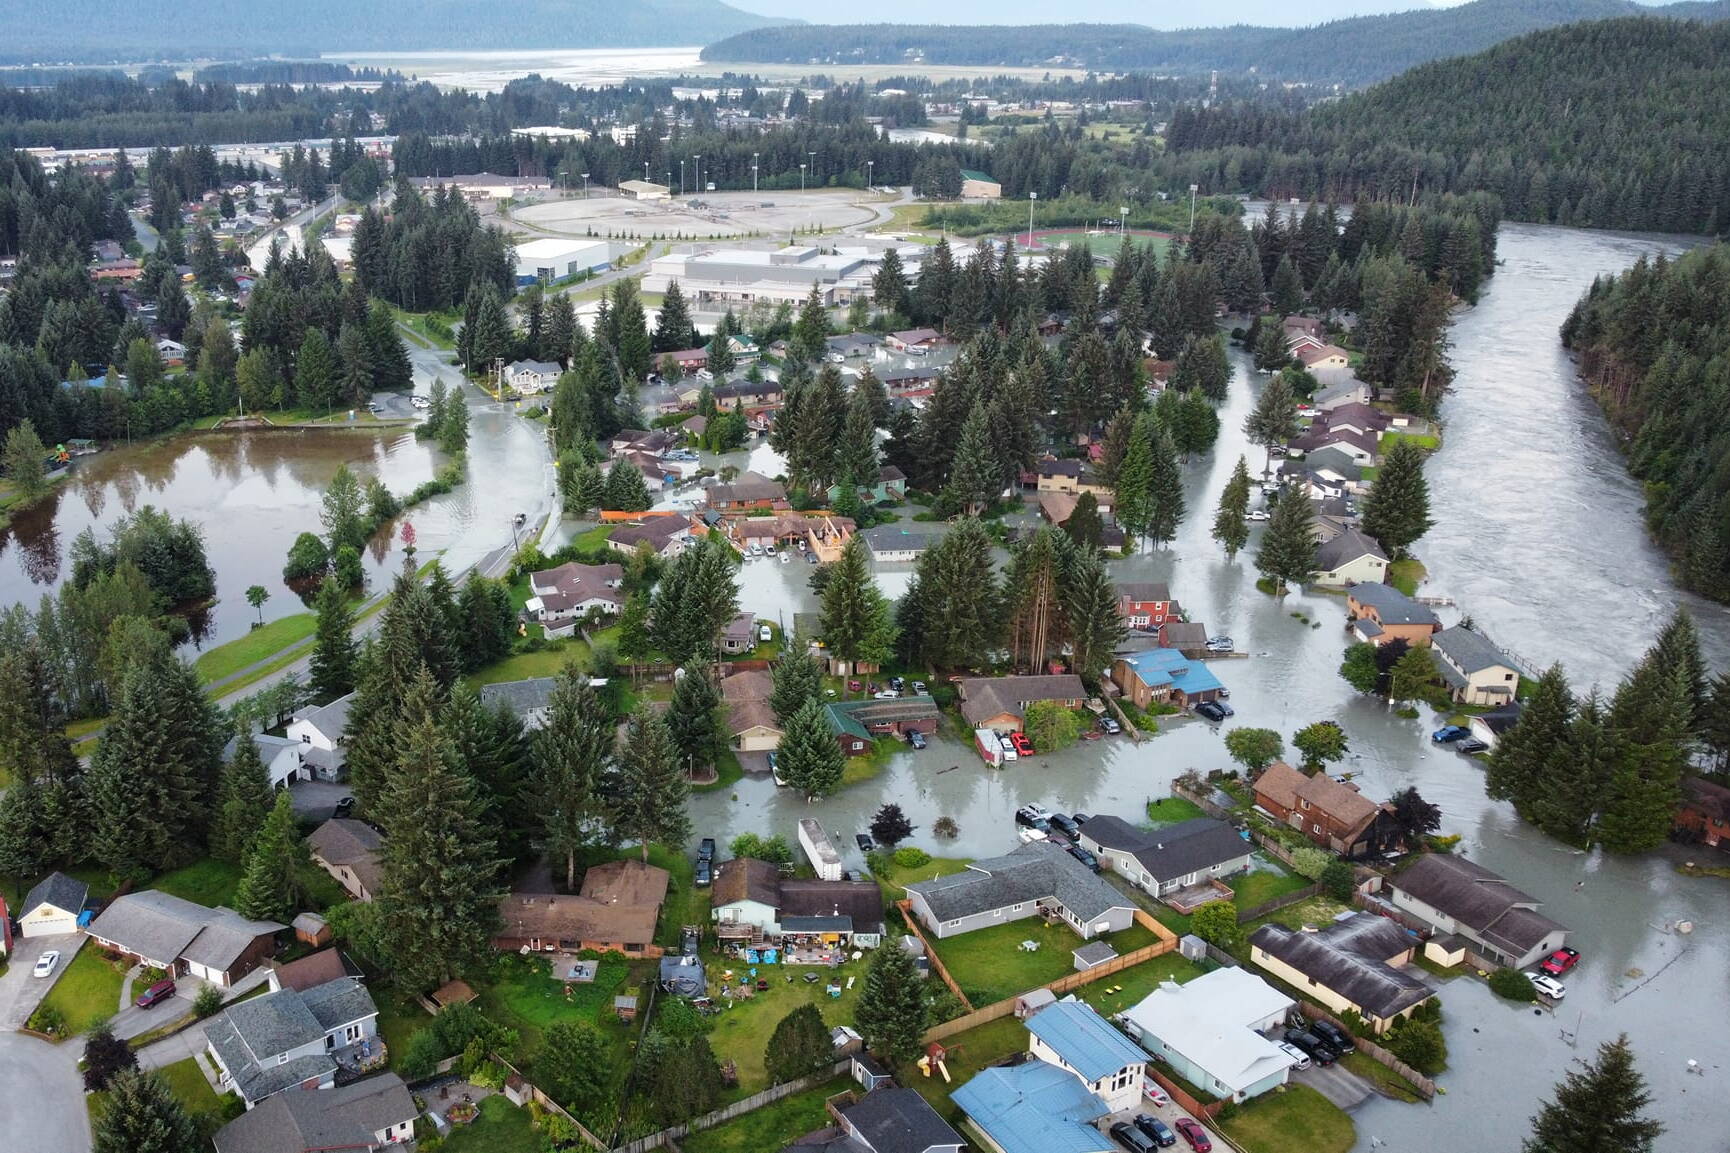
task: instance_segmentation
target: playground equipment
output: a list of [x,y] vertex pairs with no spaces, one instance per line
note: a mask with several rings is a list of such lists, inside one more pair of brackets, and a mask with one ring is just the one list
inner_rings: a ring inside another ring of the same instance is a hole
[[[946,1068],[946,1059],[951,1053],[939,1042],[933,1042],[927,1045],[926,1052],[916,1063],[925,1077],[930,1077],[932,1068],[935,1067],[946,1083],[951,1083],[952,1079]],[[960,1052],[958,1047],[955,1051]]]

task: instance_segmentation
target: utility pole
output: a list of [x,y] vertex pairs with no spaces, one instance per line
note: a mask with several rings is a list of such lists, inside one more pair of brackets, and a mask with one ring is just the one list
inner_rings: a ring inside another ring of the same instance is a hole
[[1193,183],[1189,187],[1191,194],[1191,207],[1189,227],[1189,231],[1193,233],[1194,222],[1196,207],[1196,195],[1198,191],[1198,185]]
[[584,182],[584,193],[583,197],[586,201],[588,197],[588,190],[589,172],[585,172],[580,174]]
[[1027,239],[1027,248],[1031,250],[1034,242],[1033,236],[1034,226],[1034,210],[1038,195],[1036,191],[1030,191],[1029,210],[1029,225]]
[[801,192],[805,191],[805,177],[807,164],[803,162],[800,163],[801,185]]
[[701,177],[701,169],[700,165],[701,155],[694,155],[694,169],[693,192],[697,193],[701,193],[704,189]]
[[807,152],[811,159],[811,176],[814,181],[817,179],[817,174],[816,159],[817,153],[814,149]]
[[755,152],[752,154],[753,190],[754,195],[758,192],[758,177],[759,167],[758,160],[759,154]]
[[682,198],[685,194],[685,175],[686,161],[681,158],[680,165],[680,195]]
[[645,160],[643,163],[644,171],[644,182],[649,183],[649,161]]

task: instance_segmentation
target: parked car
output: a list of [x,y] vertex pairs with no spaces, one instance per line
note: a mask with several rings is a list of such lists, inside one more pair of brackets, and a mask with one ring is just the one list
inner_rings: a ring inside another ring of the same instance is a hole
[[899,676],[894,676],[890,678],[889,687],[899,693],[903,690],[905,683],[904,679]]
[[1029,827],[1023,827],[1018,830],[1018,838],[1023,844],[1038,841],[1044,841],[1048,839],[1047,833],[1039,828]]
[[1022,806],[1016,811],[1015,818],[1017,824],[1044,829],[1049,827],[1051,814],[1040,805],[1031,803]]
[[1127,1122],[1117,1122],[1110,1127],[1109,1133],[1120,1145],[1134,1153],[1153,1153],[1156,1148],[1154,1141],[1135,1126]]
[[707,887],[712,883],[713,875],[713,862],[705,859],[700,859],[695,863],[694,876],[694,884],[698,887]]
[[44,978],[52,975],[59,962],[61,955],[58,950],[49,950],[40,955],[33,968],[32,975],[38,978]]
[[1065,848],[1069,855],[1095,873],[1101,872],[1101,867],[1095,854],[1075,844],[1070,844]]
[[1455,725],[1446,725],[1433,732],[1431,738],[1432,742],[1439,744],[1452,743],[1466,738],[1469,734],[1469,729],[1463,726]]
[[1174,1122],[1175,1127],[1195,1153],[1211,1153],[1212,1147],[1211,1139],[1201,1125],[1191,1118],[1183,1117]]
[[163,1001],[171,998],[175,995],[176,985],[172,978],[157,981],[134,999],[134,1005],[141,1009],[148,1009]]
[[1559,976],[1571,970],[1578,962],[1580,958],[1579,952],[1572,948],[1564,947],[1553,953],[1540,964],[1540,971],[1555,976]]
[[921,731],[914,730],[909,733],[909,742],[912,748],[916,750],[921,750],[926,748],[928,743],[926,736]]
[[1076,812],[1071,815],[1071,819],[1077,826],[1084,825],[1091,819],[1090,815],[1083,812]]
[[873,696],[877,699],[897,699],[901,695],[895,689],[884,689],[876,692]]
[[1325,1067],[1333,1064],[1337,1057],[1334,1050],[1314,1034],[1301,1029],[1294,1028],[1284,1031],[1283,1040],[1308,1054],[1316,1064]]
[[819,563],[817,556],[814,552],[808,552],[804,553],[807,564],[815,565]]
[[767,625],[761,625],[758,630],[758,634],[760,642],[768,642],[773,640],[773,631],[771,626]]
[[1024,733],[1018,731],[1010,734],[1010,740],[1017,753],[1024,758],[1034,755],[1034,748]]
[[1323,1041],[1340,1054],[1355,1052],[1355,1045],[1351,1036],[1347,1031],[1330,1021],[1324,1020],[1316,1020],[1310,1024],[1311,1031],[1320,1037]]
[[1000,752],[1003,760],[1008,761],[1018,760],[1019,755],[1013,743],[1007,735],[999,735]]
[[1144,1075],[1143,1086],[1143,1093],[1145,1098],[1153,1103],[1158,1108],[1168,1107],[1171,1103],[1169,1096],[1161,1086],[1149,1076]]
[[848,680],[847,685],[848,691],[856,692],[861,691],[863,687],[862,683],[858,680]]
[[1048,819],[1049,824],[1072,839],[1078,835],[1079,826],[1075,820],[1065,814],[1056,812],[1049,814]]
[[1147,1114],[1138,1114],[1133,1121],[1134,1126],[1138,1129],[1158,1147],[1163,1148],[1174,1146],[1177,1140],[1175,1134],[1159,1119]]
[[912,683],[912,690],[915,695],[924,695],[927,691],[927,686],[925,682],[921,680],[914,680]]
[[705,837],[699,842],[698,859],[713,862],[716,855],[717,846],[714,837]]
[[1257,508],[1250,510],[1246,513],[1246,520],[1253,522],[1265,522],[1271,519],[1269,512],[1264,509]]
[[1098,723],[1101,730],[1109,735],[1118,735],[1121,731],[1121,726],[1116,719],[1110,716],[1101,716]]
[[1539,971],[1529,975],[1533,987],[1539,994],[1552,1001],[1560,1001],[1566,996],[1566,986],[1552,975]]
[[875,851],[875,845],[873,840],[870,835],[864,832],[856,833],[855,839],[857,846],[862,852],[869,853]]
[[1476,755],[1488,751],[1489,745],[1485,742],[1474,737],[1463,741],[1455,746],[1457,752],[1467,755]]
[[345,819],[351,816],[356,805],[356,799],[351,795],[347,795],[340,798],[334,807],[333,814],[333,819]]
[[1311,1062],[1307,1054],[1293,1045],[1282,1041],[1278,1043],[1280,1049],[1293,1059],[1294,1063],[1293,1068],[1300,1071],[1311,1068]]
[[1194,711],[1197,715],[1216,723],[1224,720],[1227,715],[1222,705],[1217,702],[1203,702],[1195,706]]
[[1223,635],[1207,638],[1206,647],[1211,652],[1229,653],[1234,650],[1234,642],[1231,637]]

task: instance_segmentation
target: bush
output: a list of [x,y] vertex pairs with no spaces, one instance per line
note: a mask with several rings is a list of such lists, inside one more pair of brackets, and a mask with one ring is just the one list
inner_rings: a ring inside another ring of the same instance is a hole
[[67,1027],[64,1015],[56,1005],[43,1004],[30,1017],[27,1027],[38,1032],[56,1036],[64,1036]]
[[100,1091],[106,1088],[111,1078],[117,1073],[138,1067],[136,1055],[127,1043],[115,1037],[110,1027],[104,1023],[88,1033],[83,1052],[83,1079],[85,1090]]
[[1488,979],[1488,984],[1493,992],[1508,1000],[1525,1003],[1530,1003],[1536,1001],[1536,992],[1529,977],[1518,969],[1502,968],[1492,973]]
[[223,998],[221,990],[213,985],[206,984],[199,990],[193,1001],[193,1008],[197,1017],[202,1019],[213,1015],[222,1008]]
[[951,816],[941,816],[933,823],[932,830],[934,835],[946,839],[952,839],[959,835],[959,825]]
[[1421,1073],[1432,1076],[1443,1071],[1447,1065],[1447,1047],[1441,1028],[1434,1022],[1413,1018],[1403,1023],[1384,1041],[1385,1047],[1401,1060]]
[[342,588],[360,588],[365,582],[364,572],[359,551],[351,545],[343,545],[336,552],[333,563],[334,576]]
[[1333,857],[1322,849],[1312,846],[1305,846],[1294,849],[1291,853],[1291,866],[1296,873],[1312,881],[1319,881],[1327,868],[1334,861]]
[[1352,868],[1348,863],[1337,859],[1329,862],[1319,875],[1318,880],[1325,894],[1337,901],[1346,902],[1350,901],[1355,885],[1355,876]]
[[1240,929],[1237,919],[1237,906],[1233,901],[1218,901],[1203,906],[1193,915],[1191,925],[1193,932],[1203,940],[1228,951],[1239,941]]
[[893,855],[894,862],[898,866],[904,868],[917,868],[929,863],[932,858],[928,853],[918,847],[908,846],[896,850]]
[[310,532],[303,532],[297,537],[290,550],[282,574],[285,581],[307,580],[323,574],[329,566],[329,554],[323,541],[316,535]]
[[404,1078],[412,1081],[429,1076],[433,1073],[437,1065],[445,1056],[444,1047],[433,1028],[428,1026],[414,1032],[400,1054],[396,1054],[397,1070]]

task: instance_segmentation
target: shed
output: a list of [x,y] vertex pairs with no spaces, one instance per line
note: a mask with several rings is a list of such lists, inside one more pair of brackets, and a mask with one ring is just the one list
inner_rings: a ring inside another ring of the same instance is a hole
[[889,1070],[867,1052],[861,1050],[853,1055],[850,1068],[851,1077],[868,1092],[885,1085],[893,1085],[893,1077]]
[[318,947],[329,943],[334,934],[323,916],[312,912],[306,912],[294,917],[291,926],[297,939],[311,946]]
[[1028,991],[1016,998],[1014,1012],[1017,1019],[1026,1020],[1057,1000],[1053,991],[1045,986]]
[[431,998],[441,1009],[454,1004],[465,1004],[476,999],[478,995],[467,983],[461,980],[452,980],[433,992]]
[[613,1010],[621,1022],[630,1022],[635,1020],[638,1009],[638,1001],[635,995],[617,995],[613,1000]]
[[1450,967],[1463,963],[1470,945],[1469,941],[1457,934],[1443,934],[1432,937],[1424,944],[1423,953],[1425,959],[1444,967]]
[[1186,934],[1179,939],[1178,948],[1180,955],[1189,960],[1198,962],[1206,958],[1207,944],[1203,939],[1193,934]]
[[1118,954],[1110,944],[1102,939],[1097,939],[1086,943],[1072,951],[1075,970],[1085,972],[1116,958]]
[[513,1073],[508,1076],[503,1089],[505,1097],[519,1107],[523,1106],[532,1098],[532,1090],[528,1082],[519,1073]]

